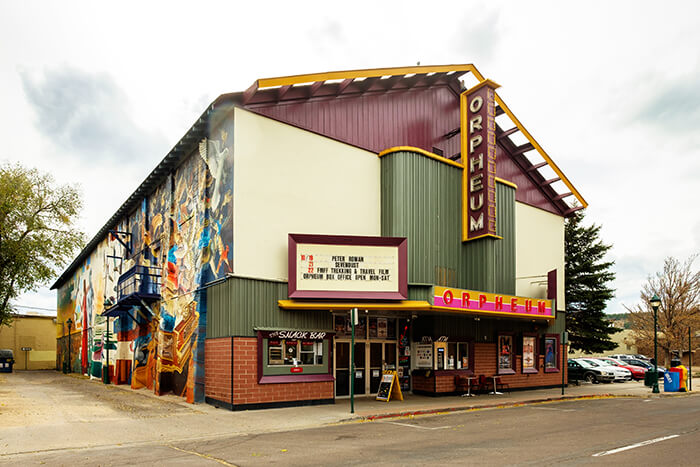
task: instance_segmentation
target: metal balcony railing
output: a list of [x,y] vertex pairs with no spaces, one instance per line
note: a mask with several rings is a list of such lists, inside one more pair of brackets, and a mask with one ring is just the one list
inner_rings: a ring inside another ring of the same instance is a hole
[[162,269],[155,267],[138,265],[133,267],[120,276],[117,287],[117,302],[121,303],[130,298],[149,300],[159,299],[161,295],[160,289],[161,285],[161,277]]

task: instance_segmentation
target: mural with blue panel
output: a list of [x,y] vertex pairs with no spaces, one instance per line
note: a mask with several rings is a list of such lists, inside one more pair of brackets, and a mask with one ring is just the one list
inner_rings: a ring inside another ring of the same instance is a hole
[[[174,393],[191,401],[202,401],[204,397],[204,341],[206,329],[206,286],[232,271],[233,226],[232,221],[233,167],[232,122],[226,121],[225,125],[210,132],[210,137],[200,141],[196,150],[124,219],[114,229],[128,233],[132,251],[112,236],[105,237],[91,253],[88,258],[58,290],[58,338],[60,342],[56,366],[61,368],[67,359],[67,320],[72,319],[70,368],[101,379],[107,364],[106,351],[109,346],[110,381],[119,384],[130,384],[134,388],[149,388],[158,394]],[[107,340],[107,319],[101,314],[117,301],[117,287],[119,276],[136,265],[149,266],[160,273],[160,300],[145,306],[134,306],[131,312],[109,320],[110,333]],[[112,214],[104,212],[106,219]]]

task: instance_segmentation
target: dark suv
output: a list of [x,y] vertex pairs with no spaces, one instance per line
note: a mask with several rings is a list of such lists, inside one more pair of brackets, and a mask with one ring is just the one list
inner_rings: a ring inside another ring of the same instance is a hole
[[0,372],[4,372],[11,373],[13,370],[13,366],[15,362],[12,349],[0,349]]

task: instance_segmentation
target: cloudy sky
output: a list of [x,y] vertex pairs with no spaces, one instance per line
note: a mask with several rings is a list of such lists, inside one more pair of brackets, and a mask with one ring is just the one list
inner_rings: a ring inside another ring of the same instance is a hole
[[[609,304],[608,312],[620,312],[638,300],[639,290],[648,275],[660,270],[666,255],[683,259],[700,250],[700,210],[696,206],[700,193],[700,2],[601,2],[522,1],[392,2],[245,2],[139,2],[49,2],[0,0],[0,161],[20,162],[53,173],[59,182],[81,185],[86,203],[80,223],[90,239],[215,98],[223,93],[245,90],[255,79],[324,71],[396,66],[474,63],[483,75],[502,85],[498,93],[588,201],[587,222],[602,225],[602,240],[614,245],[609,258],[615,261],[617,297]],[[16,304],[41,308],[55,308],[55,294],[46,288],[21,297]]]

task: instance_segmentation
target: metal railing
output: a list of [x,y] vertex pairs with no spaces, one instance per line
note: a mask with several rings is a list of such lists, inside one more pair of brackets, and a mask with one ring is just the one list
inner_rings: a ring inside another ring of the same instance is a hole
[[157,267],[146,266],[140,265],[136,265],[121,275],[118,281],[118,302],[123,299],[132,295],[147,296],[160,296],[161,277],[162,269]]

